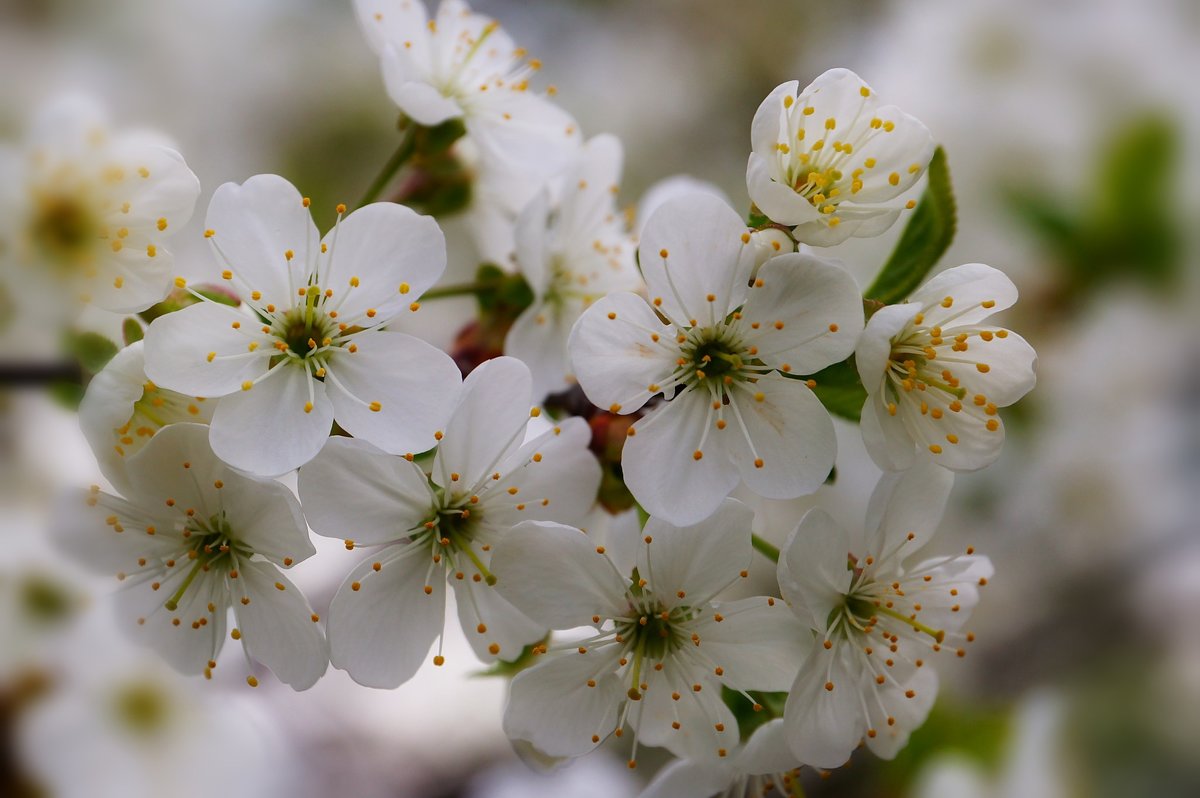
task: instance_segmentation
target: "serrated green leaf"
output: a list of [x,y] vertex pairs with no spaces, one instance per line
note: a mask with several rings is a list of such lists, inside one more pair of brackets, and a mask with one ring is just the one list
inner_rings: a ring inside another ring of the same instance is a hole
[[125,319],[122,325],[122,334],[124,342],[126,346],[130,345],[144,338],[144,331],[141,325],[136,318],[130,317]]
[[86,372],[93,374],[98,374],[120,349],[116,343],[97,333],[91,332],[70,332],[65,336],[64,348],[68,354],[75,358]]
[[890,257],[872,284],[864,293],[865,297],[889,304],[900,302],[920,285],[948,248],[956,233],[956,204],[944,151],[940,146],[935,152],[928,168],[928,183],[920,200]]
[[830,413],[855,422],[859,421],[863,405],[867,397],[867,393],[861,382],[852,356],[847,360],[830,366],[815,374],[797,378],[815,380],[814,393]]

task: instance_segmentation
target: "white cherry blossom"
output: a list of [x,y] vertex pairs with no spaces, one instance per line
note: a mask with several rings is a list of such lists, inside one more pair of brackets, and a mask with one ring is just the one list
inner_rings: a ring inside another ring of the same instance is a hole
[[384,80],[389,96],[406,115],[421,125],[432,126],[453,119],[462,119],[468,136],[485,159],[524,173],[536,181],[553,176],[564,169],[582,141],[575,120],[549,100],[529,88],[529,78],[541,67],[538,59],[527,59],[525,51],[517,46],[495,20],[474,12],[462,0],[442,0],[435,17],[429,18],[423,0],[356,0],[355,8],[367,41],[380,57]]
[[628,724],[635,733],[632,766],[639,744],[665,747],[678,755],[713,761],[728,756],[738,744],[737,722],[721,695],[722,685],[738,691],[787,689],[804,654],[803,630],[779,600],[762,596],[724,603],[714,600],[723,589],[747,575],[751,557],[750,526],[753,514],[741,503],[727,499],[709,519],[690,527],[677,527],[653,517],[647,522],[633,575],[619,572],[603,548],[577,529],[557,524],[529,522],[517,526],[498,547],[492,561],[499,592],[536,621],[559,631],[589,626],[587,637],[540,649],[542,661],[514,677],[504,720],[506,734],[552,756],[580,756]]
[[[171,666],[184,673],[210,675],[227,636],[241,641],[246,654],[268,666],[280,680],[299,690],[310,688],[325,672],[328,662],[326,642],[308,601],[280,570],[315,554],[298,502],[285,485],[240,474],[218,460],[209,447],[207,426],[182,422],[162,429],[127,465],[128,491],[125,498],[104,493],[95,487],[62,503],[51,531],[62,547],[87,567],[116,574],[122,585],[116,600],[121,625],[138,641],[155,649]],[[237,623],[233,629],[226,627],[231,608]],[[256,687],[258,679],[250,674],[247,682]]]
[[819,644],[813,647],[789,693],[784,718],[789,745],[798,759],[819,768],[840,767],[861,742],[882,758],[892,758],[906,743],[910,732],[923,723],[936,697],[938,676],[926,658],[941,650],[963,656],[974,636],[963,629],[993,569],[989,558],[968,553],[912,561],[928,543],[940,521],[953,483],[952,473],[926,462],[898,474],[885,474],[870,498],[864,534],[850,535],[820,508],[806,514],[781,551],[778,574],[781,591],[797,617],[816,633]]
[[[484,660],[515,659],[525,646],[543,639],[547,627],[527,617],[493,588],[494,578],[489,566],[493,547],[524,519],[580,521],[593,505],[600,478],[599,467],[586,445],[591,435],[583,419],[571,419],[525,441],[530,420],[531,377],[522,362],[504,357],[482,363],[466,380],[461,401],[447,425],[428,476],[411,458],[387,454],[362,441],[334,437],[314,460],[300,471],[299,486],[310,524],[319,535],[348,539],[347,547],[380,547],[353,569],[339,589],[330,608],[329,630],[333,666],[346,670],[358,683],[375,687],[395,687],[412,677],[443,630],[447,583],[454,589],[460,621],[477,655]],[[434,664],[443,662],[440,648]]]
[[161,136],[142,130],[114,130],[102,109],[88,97],[66,96],[47,104],[32,123],[22,151],[0,161],[0,178],[6,186],[0,192],[0,260],[8,290],[24,297],[46,293],[61,304],[63,297],[80,300],[105,310],[123,313],[140,311],[165,298],[170,286],[172,255],[164,244],[190,220],[201,186],[180,155]]
[[943,271],[914,292],[906,303],[881,308],[868,322],[856,350],[856,365],[868,395],[861,414],[861,427],[868,450],[875,462],[886,471],[908,468],[920,455],[954,471],[972,471],[992,463],[999,455],[1005,437],[997,409],[1014,403],[1035,386],[1036,353],[1023,338],[1009,330],[984,323],[992,314],[1008,308],[1016,301],[1017,291],[1008,276],[984,264],[969,264]]
[[182,395],[159,387],[145,377],[144,341],[138,341],[118,352],[99,374],[90,381],[79,409],[80,425],[106,479],[122,494],[131,487],[125,475],[125,463],[142,449],[162,427],[179,422],[209,423],[216,401]]
[[895,222],[902,209],[916,204],[898,199],[918,181],[932,158],[935,143],[923,124],[894,106],[882,106],[875,92],[849,69],[830,69],[797,94],[798,81],[782,83],[761,103],[752,123],[752,150],[747,169],[747,186],[752,201],[772,221],[794,227],[793,234],[801,242],[817,246],[833,246],[852,236],[867,237],[881,234]]
[[575,165],[565,173],[553,201],[549,191],[544,191],[529,204],[517,219],[515,230],[516,265],[534,292],[534,302],[515,322],[505,340],[505,352],[523,360],[534,375],[535,398],[567,389],[574,382],[568,360],[567,341],[572,326],[589,304],[613,291],[636,291],[642,285],[634,261],[635,244],[615,201],[623,159],[620,142],[613,136],[601,135],[590,139]]
[[435,434],[447,419],[462,381],[458,369],[446,354],[414,336],[386,329],[390,322],[419,310],[419,296],[439,279],[445,267],[445,242],[436,222],[397,204],[369,204],[342,218],[341,205],[335,227],[321,240],[305,199],[282,177],[261,174],[240,185],[228,183],[218,189],[209,207],[206,234],[222,265],[222,276],[241,296],[245,305],[238,309],[208,300],[156,319],[145,332],[146,373],[156,385],[193,396],[224,397],[211,419],[211,440],[214,451],[229,464],[253,473],[274,476],[304,464],[319,452],[335,420],[345,430],[391,453],[422,452],[435,445]]
[[628,488],[649,513],[681,525],[705,519],[742,480],[756,493],[773,498],[793,498],[813,491],[827,478],[837,447],[830,416],[803,380],[794,376],[813,373],[848,356],[862,327],[862,302],[853,279],[840,267],[809,254],[790,253],[767,260],[751,284],[757,253],[752,237],[735,212],[719,199],[705,194],[693,194],[664,203],[647,224],[638,251],[651,302],[631,293],[614,293],[596,302],[582,315],[572,331],[569,348],[577,379],[591,402],[611,412],[625,414],[636,411],[660,393],[665,400],[632,426],[623,450],[622,465]]

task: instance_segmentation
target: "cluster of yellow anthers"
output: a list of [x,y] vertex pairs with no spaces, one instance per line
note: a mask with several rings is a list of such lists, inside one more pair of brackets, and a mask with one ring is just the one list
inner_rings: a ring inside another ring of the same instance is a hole
[[124,458],[132,451],[140,450],[141,446],[166,425],[180,421],[202,420],[204,398],[187,396],[161,388],[151,381],[145,380],[142,395],[133,405],[133,411],[127,422],[115,429],[117,440],[112,449],[119,457]]
[[[889,415],[894,416],[902,412],[914,412],[932,421],[942,421],[949,412],[961,420],[973,421],[989,432],[999,432],[998,407],[982,392],[969,393],[963,385],[962,369],[969,369],[981,375],[989,374],[992,366],[985,361],[987,344],[997,339],[1003,340],[1009,336],[1009,331],[1001,328],[957,327],[944,335],[944,327],[949,327],[955,317],[944,318],[940,324],[925,325],[925,313],[917,313],[909,324],[894,340],[888,363],[889,394],[893,399],[886,404]],[[987,310],[995,306],[995,300],[985,300],[960,310],[959,315],[978,308]],[[942,445],[939,441],[926,443],[929,452],[935,455],[943,453]],[[954,305],[954,297],[946,296],[938,304],[947,310]],[[944,436],[949,445],[959,445],[959,436],[951,432]],[[909,402],[899,401],[902,393],[908,395]]]
[[[828,117],[818,124],[809,121],[817,109],[806,101],[803,105],[797,104],[794,95],[785,95],[782,100],[785,122],[781,130],[781,139],[776,145],[781,170],[790,186],[822,214],[828,215],[827,224],[837,226],[841,220],[836,214],[841,203],[848,197],[853,197],[863,190],[865,176],[877,167],[877,158],[869,156],[857,160],[853,157],[876,137],[895,132],[896,122],[875,117],[865,120],[860,119],[861,110],[849,120]],[[891,171],[885,176],[889,186],[898,187],[902,179],[900,171]],[[926,166],[921,163],[911,163],[906,167],[908,175],[918,175]],[[859,91],[864,101],[871,96],[871,90],[864,85]],[[911,209],[915,207],[915,200],[909,200],[904,207]]]

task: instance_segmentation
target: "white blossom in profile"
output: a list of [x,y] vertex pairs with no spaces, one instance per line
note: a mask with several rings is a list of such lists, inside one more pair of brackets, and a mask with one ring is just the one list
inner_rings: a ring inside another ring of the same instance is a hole
[[910,733],[924,722],[938,691],[937,675],[927,658],[938,652],[952,652],[962,657],[974,636],[963,629],[993,569],[989,558],[972,553],[912,560],[932,539],[953,485],[953,473],[924,461],[905,472],[884,475],[870,498],[864,533],[850,534],[820,508],[807,512],[782,549],[777,572],[781,591],[795,615],[818,636],[790,691],[784,713],[785,730],[792,753],[804,763],[823,768],[840,767],[861,742],[880,757],[891,758],[906,744]]
[[[543,639],[547,626],[528,617],[496,591],[490,564],[493,549],[523,519],[562,520],[577,524],[594,504],[600,478],[599,466],[587,447],[591,434],[585,421],[575,417],[529,437],[532,387],[529,369],[513,358],[503,357],[482,363],[465,381],[461,401],[447,424],[428,475],[411,457],[390,455],[358,439],[332,438],[313,461],[300,470],[299,488],[310,524],[319,535],[347,539],[348,548],[379,548],[349,573],[330,606],[329,633],[333,664],[367,687],[395,687],[413,677],[444,628],[447,584],[454,590],[459,619],[476,655],[486,661],[517,659],[525,646]],[[434,664],[444,662],[440,647]]]
[[750,538],[751,511],[735,500],[726,500],[709,519],[689,527],[678,527],[653,517],[646,523],[633,574],[619,572],[604,548],[579,530],[558,524],[528,522],[516,527],[498,547],[492,561],[499,592],[530,617],[554,630],[588,627],[586,636],[539,648],[542,660],[512,681],[503,725],[510,738],[527,741],[548,756],[581,756],[612,734],[621,735],[626,724],[634,731],[632,767],[640,744],[666,747],[677,755],[710,762],[728,757],[739,743],[737,721],[722,697],[722,689],[780,691],[790,685],[805,651],[804,631],[780,600],[761,596],[729,602],[718,601],[718,594],[746,575],[753,554]]
[[[156,650],[173,667],[186,674],[210,675],[227,637],[241,641],[247,656],[263,663],[282,681],[299,690],[310,688],[325,672],[328,662],[326,640],[306,599],[281,571],[315,553],[297,500],[283,484],[242,475],[219,460],[209,447],[207,426],[182,422],[162,429],[127,464],[128,491],[124,498],[102,492],[97,486],[61,502],[50,532],[68,554],[94,571],[114,573],[122,585],[115,602],[121,626],[137,640]],[[226,626],[231,608],[237,625]],[[251,673],[246,680],[255,687],[258,679]]]
[[536,183],[562,172],[579,146],[582,138],[572,117],[544,96],[530,89],[530,79],[542,64],[516,45],[495,20],[473,11],[462,0],[443,0],[436,14],[430,18],[422,0],[355,0],[356,12],[369,45],[379,55],[387,93],[405,115],[421,125],[432,126],[454,119],[462,119],[468,137],[484,158],[511,172],[523,173]]
[[165,244],[189,222],[200,190],[199,182],[182,158],[161,135],[143,130],[117,130],[103,111],[92,99],[73,95],[59,98],[44,106],[32,122],[22,149],[0,159],[0,276],[10,300],[19,297],[75,310],[77,300],[117,313],[139,312],[162,300],[169,291],[173,256]]
[[305,200],[289,182],[275,175],[258,175],[239,185],[227,182],[216,191],[208,210],[206,235],[222,265],[222,276],[245,302],[239,309],[208,300],[157,318],[145,332],[146,375],[157,385],[187,395],[222,399],[211,418],[211,444],[218,456],[239,469],[262,475],[278,475],[309,461],[321,448],[333,424],[394,454],[430,450],[460,390],[461,374],[447,354],[413,336],[387,329],[388,323],[419,310],[419,296],[441,277],[446,261],[444,237],[435,221],[394,203],[369,204],[342,218],[342,205],[334,228],[321,240]]
[[800,92],[797,80],[779,85],[761,104],[752,122],[752,150],[747,169],[748,192],[756,207],[772,221],[792,227],[797,240],[815,246],[833,246],[853,236],[868,237],[881,234],[895,223],[902,209],[916,206],[900,199],[924,173],[934,153],[934,141],[922,123],[895,107],[882,105],[874,91],[854,73],[845,69],[830,69]]
[[637,411],[659,393],[665,400],[632,426],[623,449],[622,464],[627,487],[650,514],[681,525],[708,517],[741,480],[758,495],[786,499],[813,492],[826,478],[834,461],[836,442],[830,416],[800,375],[813,373],[848,356],[862,327],[862,301],[853,279],[839,266],[811,255],[790,253],[767,260],[751,283],[758,252],[744,223],[724,202],[707,194],[691,194],[665,203],[647,223],[638,251],[650,301],[630,293],[613,293],[590,306],[573,328],[568,348],[579,383],[594,405],[620,415]]
[[125,472],[125,463],[142,449],[147,442],[163,427],[180,422],[208,423],[217,402],[184,395],[158,387],[145,376],[144,342],[138,341],[119,351],[98,375],[91,379],[79,408],[80,426],[96,458],[103,476],[122,494],[130,487]]
[[991,315],[1012,306],[1018,293],[1008,276],[984,264],[968,264],[943,271],[916,290],[906,302],[881,308],[869,320],[856,348],[856,365],[868,395],[862,410],[861,427],[866,446],[876,464],[887,471],[908,468],[920,455],[954,471],[978,470],[998,458],[1005,436],[998,409],[1014,403],[1035,386],[1036,353],[1024,339],[1009,330],[985,323]]
[[728,758],[716,761],[678,760],[662,768],[638,798],[763,798],[778,789],[780,796],[794,794],[792,787],[798,784],[799,763],[787,745],[782,719],[776,718],[762,725]]
[[524,361],[533,373],[535,399],[567,389],[574,381],[568,359],[567,342],[571,327],[588,306],[613,291],[637,291],[642,284],[634,261],[635,243],[616,204],[623,154],[618,138],[602,134],[589,140],[573,167],[566,171],[556,192],[542,191],[523,211],[515,223],[516,267],[532,289],[535,301],[516,320],[505,339],[505,352]]

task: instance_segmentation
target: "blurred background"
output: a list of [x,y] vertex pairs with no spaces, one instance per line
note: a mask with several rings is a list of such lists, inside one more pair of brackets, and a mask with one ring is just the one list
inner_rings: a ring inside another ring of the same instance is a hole
[[[626,145],[623,205],[661,178],[682,172],[717,184],[743,209],[750,120],[762,97],[785,79],[806,83],[832,65],[853,68],[885,98],[921,119],[946,148],[959,206],[958,238],[941,265],[983,261],[1011,275],[1022,298],[1005,320],[1040,352],[1038,388],[1006,415],[1010,440],[996,466],[959,479],[939,544],[949,551],[971,545],[994,558],[997,572],[974,618],[977,646],[965,660],[941,662],[942,694],[928,722],[892,763],[861,754],[829,778],[804,777],[811,796],[1196,796],[1200,791],[1200,314],[1200,5],[1193,0],[848,0],[837,2],[688,0],[478,0],[473,7],[496,18],[545,65],[541,75],[588,134],[614,132]],[[240,682],[184,680],[115,634],[105,598],[113,585],[81,575],[42,539],[46,508],[56,490],[100,481],[73,414],[41,391],[0,387],[0,796],[391,796],[634,796],[658,763],[649,755],[632,774],[621,751],[605,749],[565,768],[539,774],[519,760],[499,730],[505,683],[484,677],[454,623],[447,628],[446,664],[389,693],[359,687],[334,669],[313,690],[298,694],[269,679],[253,693]],[[216,271],[199,234],[207,199],[219,184],[264,172],[282,173],[312,198],[319,225],[332,223],[334,203],[356,199],[396,145],[395,112],[347,0],[0,0],[0,140],[17,142],[37,106],[58,92],[84,90],[103,100],[118,125],[156,127],[174,138],[205,190],[191,226],[173,242],[180,271],[191,279],[213,280]],[[760,503],[762,534],[781,542],[806,507],[822,504],[847,525],[860,523],[867,494],[877,477],[854,426],[839,429],[838,482],[809,500]],[[319,556],[299,566],[295,577],[321,613],[354,556],[318,538]],[[899,230],[839,247],[835,254],[865,285],[891,250]],[[441,303],[418,332],[445,347],[473,312],[470,301]],[[462,218],[444,219],[453,259],[449,278],[470,275],[478,263]],[[764,562],[756,574],[768,590],[770,570]]]

